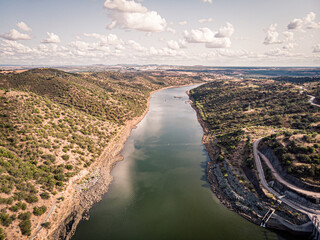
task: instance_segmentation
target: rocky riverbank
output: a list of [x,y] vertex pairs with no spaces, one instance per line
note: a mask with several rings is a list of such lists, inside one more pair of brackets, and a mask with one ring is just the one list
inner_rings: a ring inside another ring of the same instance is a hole
[[54,212],[50,218],[51,224],[51,229],[46,229],[42,228],[33,239],[71,239],[75,232],[80,220],[89,220],[89,211],[92,206],[101,200],[104,195],[108,192],[109,186],[113,179],[111,171],[117,162],[122,160],[121,151],[123,148],[125,143],[131,132],[136,126],[145,116],[149,109],[149,105],[150,99],[153,93],[167,88],[176,87],[178,86],[172,86],[170,87],[162,88],[155,91],[151,92],[147,102],[147,107],[141,116],[127,122],[119,132],[110,142],[109,146],[104,151],[97,162],[88,169],[81,171],[75,178],[74,183],[69,184],[66,190],[60,195],[64,195],[64,200],[57,205]]
[[[254,224],[260,225],[262,217],[266,214],[270,207],[276,207],[278,211],[270,220],[270,222],[265,225],[271,229],[280,230],[293,233],[292,229],[288,229],[287,225],[292,227],[292,223],[298,224],[305,224],[310,220],[305,216],[301,216],[290,221],[290,222],[284,219],[288,219],[292,220],[292,216],[286,214],[288,209],[275,205],[273,205],[275,201],[268,199],[259,185],[257,181],[258,189],[255,190],[260,193],[258,195],[247,189],[237,177],[227,159],[218,160],[221,150],[216,143],[209,140],[209,127],[202,119],[198,109],[193,103],[193,99],[191,99],[191,105],[196,111],[198,120],[203,128],[204,133],[202,141],[207,151],[211,161],[207,163],[206,171],[207,179],[210,184],[212,190],[221,203],[229,209],[237,213]],[[309,234],[309,230],[306,232],[301,231],[301,234]],[[290,208],[289,211],[294,211]]]
[[149,109],[149,102],[151,97],[154,92],[162,90],[160,89],[150,93],[147,106],[143,114],[139,117],[129,121],[125,125],[101,155],[98,163],[91,168],[90,173],[86,175],[86,177],[81,183],[74,186],[75,190],[74,197],[76,201],[74,205],[68,211],[63,220],[59,225],[50,235],[49,239],[71,239],[75,232],[77,226],[82,219],[87,220],[89,216],[88,212],[93,205],[101,200],[104,194],[108,193],[109,186],[113,178],[110,172],[117,162],[122,160],[121,151],[123,148],[126,141],[130,134],[132,129],[136,128],[136,126],[145,116]]

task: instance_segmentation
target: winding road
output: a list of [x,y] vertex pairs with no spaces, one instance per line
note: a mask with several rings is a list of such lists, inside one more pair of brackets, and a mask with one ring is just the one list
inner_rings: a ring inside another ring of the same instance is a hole
[[[258,145],[263,138],[260,138],[253,143],[253,151],[255,162],[256,167],[258,172],[258,176],[261,184],[265,189],[283,203],[300,212],[305,214],[309,217],[316,229],[320,232],[319,221],[320,223],[320,211],[313,209],[309,208],[298,203],[288,199],[284,196],[277,192],[269,186],[266,180],[261,162],[261,157],[269,168],[270,168],[273,175],[279,182],[291,189],[297,192],[299,192],[305,195],[310,196],[317,198],[320,198],[320,193],[308,191],[297,187],[289,183],[281,177],[270,162],[268,158],[261,153],[258,149]],[[311,95],[307,95],[310,97],[309,103],[320,108],[319,104],[314,103],[315,97]],[[299,87],[303,90],[301,91],[306,90],[302,87]]]
[[315,198],[319,198],[320,200],[320,193],[318,192],[309,191],[298,187],[288,182],[284,179],[282,177],[273,166],[269,159],[263,154],[259,151],[257,149],[257,151],[259,155],[270,169],[272,173],[272,174],[277,181],[294,191],[297,192],[301,193],[301,194]]
[[[265,156],[258,150],[258,146],[260,142],[263,138],[260,138],[253,143],[253,152],[256,166],[261,185],[269,192],[272,194],[283,203],[284,203],[294,209],[309,216],[310,219],[314,224],[317,220],[319,223],[320,219],[320,211],[306,207],[298,203],[288,199],[284,196],[277,192],[269,186],[266,180],[261,162],[261,156]],[[292,185],[295,189],[299,189],[297,187]],[[264,160],[268,159],[266,157],[262,159]],[[287,182],[281,178],[285,183]],[[317,231],[320,231],[319,227]],[[267,162],[271,163],[267,160]]]
[[306,95],[310,97],[309,103],[315,106],[320,107],[320,105],[315,103],[314,102],[314,101],[316,97],[311,95]]

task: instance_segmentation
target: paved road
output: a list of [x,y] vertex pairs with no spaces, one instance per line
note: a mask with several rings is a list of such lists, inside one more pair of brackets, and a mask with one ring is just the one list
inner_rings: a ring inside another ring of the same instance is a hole
[[[310,99],[308,102],[313,105],[319,107],[320,107],[320,105],[315,103],[314,102],[314,101],[316,97],[311,95],[306,95],[311,98]],[[301,86],[300,87],[301,91],[300,89],[300,94],[301,94],[305,91],[307,91],[307,89],[306,89]]]
[[288,199],[284,196],[283,196],[271,188],[268,184],[265,178],[265,177],[259,154],[260,153],[257,148],[262,138],[260,138],[253,143],[253,150],[255,162],[257,169],[260,182],[263,187],[277,198],[287,205],[296,210],[309,216],[310,220],[312,220],[314,216],[318,219],[318,222],[320,219],[320,211],[308,208],[300,204]]
[[315,103],[314,102],[314,101],[316,97],[311,95],[307,95],[310,97],[309,103],[315,106],[320,107],[320,105]]
[[307,196],[313,197],[316,198],[320,198],[320,193],[316,192],[309,191],[298,187],[288,182],[284,179],[282,177],[273,166],[267,157],[259,151],[257,149],[258,155],[259,153],[260,158],[262,158],[266,164],[270,169],[272,173],[272,174],[275,178],[275,179],[281,183],[294,191],[298,192]]

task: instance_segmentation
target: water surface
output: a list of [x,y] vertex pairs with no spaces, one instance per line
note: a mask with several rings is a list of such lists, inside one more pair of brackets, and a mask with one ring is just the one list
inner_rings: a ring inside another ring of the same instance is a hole
[[160,91],[154,94],[150,102],[150,110],[144,119],[138,124],[138,128],[133,130],[122,152],[124,160],[118,163],[112,172],[114,180],[103,200],[95,205],[90,212],[90,220],[80,223],[73,240],[119,240],[126,239],[141,240],[150,239],[154,240],[189,239],[195,240],[208,239],[222,240],[226,239],[231,240],[282,239],[276,234],[251,223],[222,206],[211,191],[205,176],[205,168],[208,156],[201,142],[203,133],[202,129],[197,120],[196,114],[188,102],[188,97],[185,92],[194,87],[173,88]]

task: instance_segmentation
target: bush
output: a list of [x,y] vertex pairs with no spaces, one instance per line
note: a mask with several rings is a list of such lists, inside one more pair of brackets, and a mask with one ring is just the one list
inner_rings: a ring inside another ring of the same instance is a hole
[[47,207],[46,206],[43,206],[39,207],[34,207],[33,210],[33,214],[36,216],[40,216],[46,212],[47,211]]
[[18,219],[23,220],[29,220],[31,216],[31,214],[28,210],[28,212],[22,213],[18,215]]
[[64,177],[65,178],[63,173],[57,173],[59,174],[55,174],[54,177],[56,180],[60,181],[64,181]]
[[16,205],[12,206],[8,209],[13,212],[17,212],[20,208]]
[[28,218],[28,220],[23,220],[19,225],[22,235],[27,235],[28,237],[31,233],[31,222]]
[[25,200],[29,203],[33,203],[38,202],[38,197],[36,195],[32,194],[31,194],[27,196]]
[[71,165],[67,165],[64,167],[68,170],[72,170],[73,168],[73,166]]
[[66,154],[64,154],[63,156],[62,154],[62,159],[66,161],[69,160],[70,156]]
[[252,157],[248,157],[245,163],[248,168],[253,169],[254,167],[254,162]]
[[46,222],[42,224],[43,227],[49,229],[50,227],[50,222]]
[[4,240],[5,238],[5,234],[2,228],[0,226],[0,240]]
[[9,216],[9,215],[3,212],[1,212],[0,215],[0,221],[2,225],[8,227],[10,224],[11,226],[12,220]]
[[44,160],[48,160],[52,162],[54,162],[56,160],[56,156],[51,154],[46,154],[41,156]]
[[310,157],[308,155],[302,154],[297,154],[297,157],[298,161],[305,163],[310,163],[311,161]]
[[44,192],[40,194],[40,197],[43,199],[49,199],[50,198],[50,194],[48,192]]

